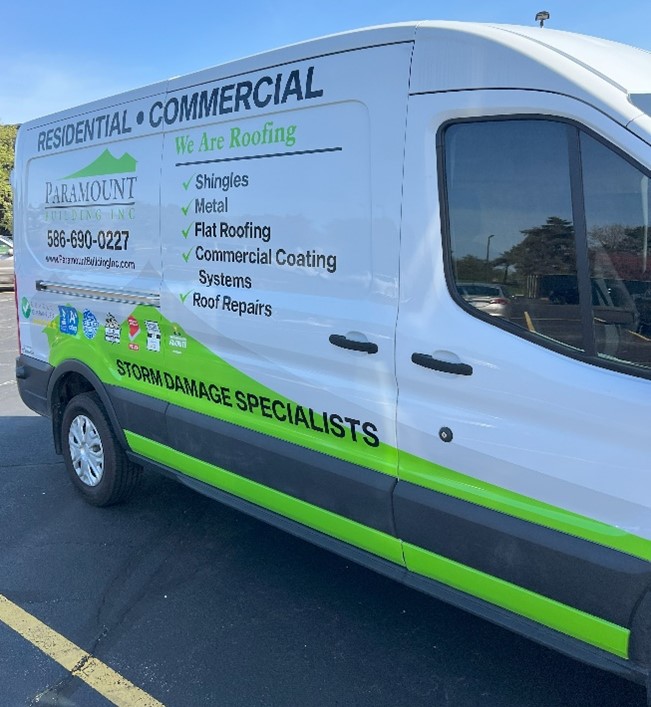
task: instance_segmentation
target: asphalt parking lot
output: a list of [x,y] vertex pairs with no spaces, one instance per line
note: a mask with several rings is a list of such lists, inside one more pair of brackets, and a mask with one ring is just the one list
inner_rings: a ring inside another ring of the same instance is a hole
[[[16,343],[13,293],[0,293],[0,595],[88,653],[156,702],[173,707],[209,705],[242,707],[300,705],[503,707],[642,707],[646,702],[643,688],[581,664],[404,587],[201,496],[165,478],[148,473],[136,497],[127,504],[107,509],[92,508],[79,499],[65,476],[62,461],[53,451],[49,421],[30,412],[20,401],[14,378]],[[0,706],[55,705],[62,707],[99,707],[111,704],[108,698],[60,665],[0,619]],[[121,702],[126,707],[147,704],[133,697]]]

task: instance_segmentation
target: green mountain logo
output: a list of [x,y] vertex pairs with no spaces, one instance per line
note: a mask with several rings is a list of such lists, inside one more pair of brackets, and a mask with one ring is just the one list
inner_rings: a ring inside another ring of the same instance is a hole
[[135,172],[137,163],[136,159],[126,152],[119,159],[112,155],[107,148],[100,156],[84,168],[74,173],[63,178],[64,179],[69,179],[90,177],[124,173],[129,172]]

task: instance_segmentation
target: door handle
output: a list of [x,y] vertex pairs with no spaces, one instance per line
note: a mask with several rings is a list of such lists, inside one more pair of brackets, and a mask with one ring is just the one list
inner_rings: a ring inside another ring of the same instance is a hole
[[452,374],[468,376],[473,375],[473,368],[469,364],[461,363],[454,363],[438,359],[428,354],[420,353],[413,353],[411,357],[412,362],[420,366],[434,370]]
[[333,334],[329,336],[329,342],[334,345],[344,349],[365,352],[369,354],[374,354],[378,352],[378,348],[377,344],[370,342],[363,342],[350,339],[343,335]]

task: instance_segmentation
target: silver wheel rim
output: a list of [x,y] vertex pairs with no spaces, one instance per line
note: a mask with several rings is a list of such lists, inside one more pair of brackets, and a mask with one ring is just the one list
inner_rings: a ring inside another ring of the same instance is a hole
[[97,429],[91,419],[84,415],[78,415],[73,420],[70,426],[68,437],[68,442],[73,469],[81,481],[88,486],[95,486],[100,483],[104,470],[104,452],[101,438]]

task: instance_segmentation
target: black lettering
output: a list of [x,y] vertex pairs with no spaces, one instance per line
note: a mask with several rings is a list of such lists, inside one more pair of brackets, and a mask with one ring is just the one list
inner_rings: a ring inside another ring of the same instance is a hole
[[356,429],[361,423],[361,421],[353,418],[345,417],[344,420],[349,423],[352,437],[353,441],[357,441]]
[[290,74],[285,85],[285,87],[282,98],[281,103],[285,104],[290,96],[296,96],[296,100],[299,101],[303,100],[302,87],[300,81],[300,74],[299,70],[293,70]]
[[233,94],[234,84],[229,84],[221,88],[220,98],[219,103],[219,114],[232,113],[234,108],[231,106],[226,106],[227,103],[231,103],[234,99]]
[[321,89],[314,90],[312,87],[314,69],[314,65],[308,68],[307,75],[305,96],[307,100],[308,99],[318,98],[323,96],[323,90]]
[[297,406],[295,411],[295,415],[294,424],[297,425],[301,424],[307,428],[309,428],[309,424],[304,410],[302,406]]
[[[274,400],[272,403],[272,410],[275,417],[278,421],[283,422],[287,420],[287,414],[283,411],[285,411],[285,404],[280,400]],[[283,412],[279,414],[278,408],[280,408]]]
[[252,412],[259,407],[259,399],[255,394],[249,393],[247,397],[248,412]]
[[236,405],[239,410],[246,412],[247,408],[246,397],[244,392],[238,389],[235,393]]
[[378,447],[380,442],[377,433],[377,428],[374,424],[369,422],[365,422],[362,426],[362,429],[364,433],[364,442],[370,447],[374,448]]
[[155,128],[159,127],[162,121],[162,116],[159,115],[158,117],[154,118],[154,112],[157,108],[161,112],[163,108],[163,103],[157,100],[151,107],[149,113],[149,120],[151,127]]
[[340,415],[336,414],[330,414],[329,419],[333,435],[338,438],[343,438],[347,434],[343,425],[343,419]]
[[194,93],[189,100],[187,95],[181,96],[179,121],[183,121],[196,119],[197,111],[198,93]]
[[273,418],[271,407],[271,400],[267,397],[260,397],[260,409],[263,416],[269,418]]
[[311,429],[317,432],[324,432],[324,429],[316,424],[314,410],[310,408],[309,411],[309,421]]
[[218,102],[218,96],[219,88],[214,88],[209,95],[207,90],[201,92],[199,96],[199,108],[198,115],[199,119],[209,116],[215,116],[217,112]]
[[222,400],[222,404],[228,407],[232,407],[231,397],[230,392],[230,388],[222,386],[220,388]]
[[260,92],[263,86],[272,87],[274,82],[272,78],[268,76],[264,76],[258,80],[253,90],[253,101],[256,107],[260,108],[264,108],[271,102],[273,93],[269,92],[264,98],[260,98]]
[[246,110],[250,110],[250,98],[253,91],[253,84],[249,81],[243,81],[239,83],[238,82],[236,90],[234,112],[240,112],[240,104],[242,104]]

